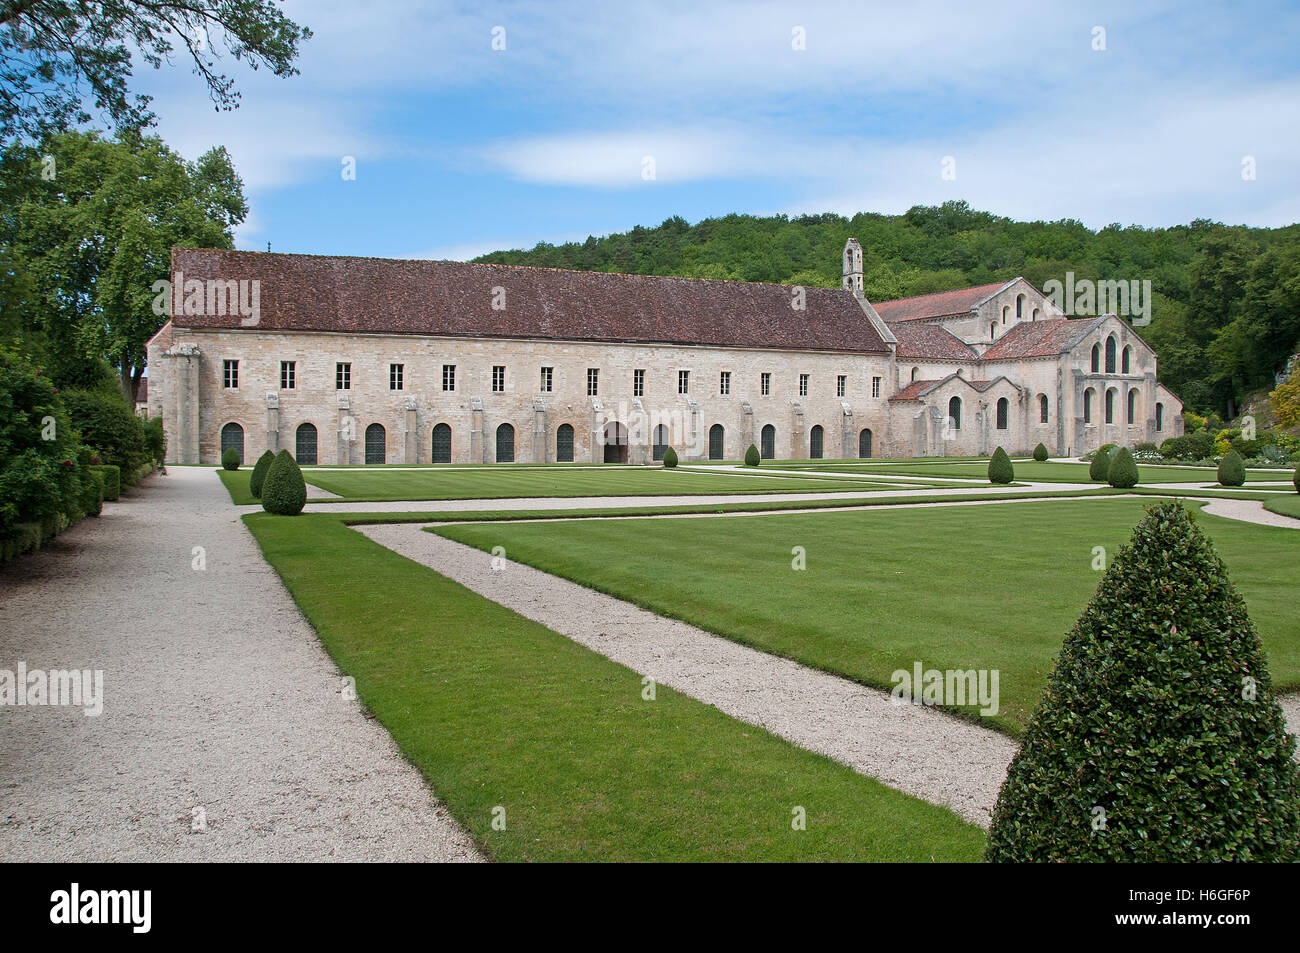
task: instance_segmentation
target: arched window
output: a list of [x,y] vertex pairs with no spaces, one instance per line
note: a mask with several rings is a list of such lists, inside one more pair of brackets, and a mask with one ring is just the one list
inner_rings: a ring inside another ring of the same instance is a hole
[[1042,394],[1039,399],[1040,405],[1040,423],[1049,423],[1049,399],[1046,394]]
[[1138,392],[1136,388],[1128,390],[1127,399],[1127,424],[1132,425],[1136,422],[1136,413]]
[[1005,325],[1007,321],[1009,310],[1009,306],[1003,306],[1001,316],[1001,322]]
[[1105,421],[1108,425],[1114,423],[1115,388],[1108,388],[1105,393]]
[[911,381],[914,382],[918,379],[919,375],[919,367],[913,367],[911,370]]
[[714,460],[722,460],[724,456],[725,436],[725,431],[723,425],[719,424],[715,424],[710,428],[709,437],[709,459]]
[[774,425],[768,424],[761,429],[760,448],[760,456],[764,459],[773,459],[775,456],[775,437],[776,433]]
[[452,429],[447,423],[439,423],[432,429],[432,447],[431,463],[452,463]]
[[380,423],[373,423],[366,428],[364,437],[365,453],[365,461],[366,465],[381,464],[386,463],[386,430]]
[[948,427],[952,430],[961,430],[961,424],[962,403],[960,397],[954,396],[949,400],[948,411]]
[[1017,296],[1016,301],[1016,317],[1018,321],[1023,318],[1023,310],[1025,299],[1025,295],[1022,294]]
[[574,428],[567,423],[562,425],[557,429],[556,446],[557,451],[556,456],[557,462],[574,462]]
[[245,459],[244,450],[244,431],[241,425],[232,422],[224,425],[220,433],[221,449],[223,455],[227,449],[234,449],[239,453],[241,465]]
[[1085,390],[1083,397],[1083,416],[1085,425],[1092,423],[1092,408],[1094,392],[1091,388]]
[[824,431],[822,425],[815,425],[811,428],[810,435],[809,454],[811,459],[822,459],[823,453]]
[[1156,403],[1155,424],[1155,428],[1158,432],[1163,430],[1163,422],[1164,408],[1162,403]]
[[1131,364],[1132,346],[1127,346],[1122,350],[1121,369],[1121,373],[1126,374],[1131,373]]
[[662,460],[669,441],[669,434],[668,427],[663,424],[655,426],[652,453],[653,460],[658,461]]
[[496,429],[496,450],[495,463],[513,463],[515,456],[515,429],[510,423],[503,423]]
[[1106,339],[1105,362],[1105,373],[1112,374],[1116,372],[1116,352],[1117,346],[1115,337],[1112,335]]
[[1100,373],[1100,344],[1094,344],[1091,353],[1091,373]]
[[316,465],[318,461],[318,430],[312,423],[303,423],[298,426],[295,433],[295,459],[299,465]]
[[1034,308],[1031,314],[1031,322],[1036,321],[1038,317],[1040,312],[1038,308]]
[[871,458],[872,454],[872,431],[869,429],[864,429],[860,431],[858,445],[859,458]]
[[1008,429],[1009,423],[1009,402],[1007,398],[1001,398],[997,401],[996,408],[996,428],[1000,430],[1004,430]]
[[990,324],[990,340],[995,339],[996,328],[996,324]]

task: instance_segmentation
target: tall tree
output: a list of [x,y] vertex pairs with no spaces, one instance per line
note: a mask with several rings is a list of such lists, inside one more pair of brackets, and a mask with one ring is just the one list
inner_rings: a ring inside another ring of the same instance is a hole
[[235,109],[240,96],[231,78],[219,72],[220,47],[255,70],[266,66],[277,76],[293,76],[300,45],[312,32],[285,17],[271,0],[0,0],[0,143],[19,137],[34,139],[53,130],[92,120],[83,105],[88,98],[116,129],[138,129],[153,123],[149,96],[128,92],[133,51],[156,70],[171,59],[177,43],[189,55],[195,73],[203,79],[216,109]]
[[[106,357],[116,367],[123,394],[133,401],[146,364],[145,345],[164,320],[152,312],[153,282],[169,277],[170,251],[173,246],[232,248],[234,228],[248,215],[242,185],[223,146],[213,149],[191,164],[156,139],[125,132],[112,141],[93,133],[65,133],[49,138],[37,148],[11,146],[0,159],[0,247],[24,263],[38,294],[39,323],[49,344],[52,373],[70,383],[84,384]],[[53,176],[45,178],[46,156],[53,156]]]

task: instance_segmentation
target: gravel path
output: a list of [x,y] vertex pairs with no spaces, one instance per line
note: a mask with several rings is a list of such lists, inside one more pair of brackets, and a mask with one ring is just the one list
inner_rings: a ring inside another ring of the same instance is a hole
[[[420,773],[403,759],[387,732],[342,691],[341,677],[243,525],[213,469],[176,467],[56,539],[47,549],[0,570],[0,669],[90,668],[104,670],[104,713],[92,718],[71,707],[0,707],[0,861],[407,861],[480,859],[471,839],[432,796]],[[206,570],[192,569],[194,546],[205,548]],[[194,832],[196,807],[205,811],[206,830]]]
[[1203,511],[1212,515],[1256,524],[1294,529],[1300,529],[1300,520],[1264,509],[1262,501],[1235,499],[1215,499],[1203,506]]
[[487,553],[422,531],[416,523],[357,526],[369,538],[636,671],[805,748],[825,755],[894,788],[951,809],[969,821],[986,826],[1016,744],[1008,737],[928,708],[892,704],[889,694],[749,648],[526,566],[511,562],[504,571],[492,572]]

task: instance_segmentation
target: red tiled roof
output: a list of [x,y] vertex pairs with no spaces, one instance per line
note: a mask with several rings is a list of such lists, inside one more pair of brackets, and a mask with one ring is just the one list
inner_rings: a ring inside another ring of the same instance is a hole
[[1009,283],[1007,281],[968,288],[935,293],[873,304],[882,319],[887,322],[912,321],[966,313],[982,301]]
[[[887,352],[887,346],[854,296],[841,289],[805,288],[806,309],[794,310],[790,285],[615,274],[492,264],[324,256],[217,250],[172,249],[172,269],[184,272],[184,279],[260,280],[260,330],[343,332],[705,345],[777,349]],[[171,315],[175,326],[189,328],[240,328],[240,315]],[[493,288],[505,288],[505,309],[493,310]]]
[[897,354],[899,358],[925,358],[939,360],[970,361],[978,358],[977,352],[955,335],[940,326],[918,323],[902,323],[890,327],[898,342]]
[[984,353],[983,360],[1002,360],[1019,358],[1056,356],[1068,350],[1104,317],[1093,319],[1051,319],[1018,323]]
[[940,380],[918,380],[911,382],[896,394],[891,397],[890,400],[919,400],[923,393],[933,386],[940,383]]

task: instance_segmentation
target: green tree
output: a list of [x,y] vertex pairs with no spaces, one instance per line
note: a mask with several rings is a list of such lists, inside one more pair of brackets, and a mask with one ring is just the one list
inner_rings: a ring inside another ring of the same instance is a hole
[[[146,363],[145,345],[166,318],[154,313],[155,281],[169,278],[171,247],[233,248],[233,230],[248,214],[241,183],[223,146],[210,150],[193,163],[185,161],[159,139],[125,134],[110,141],[93,132],[54,135],[38,148],[12,145],[0,158],[0,244],[22,260],[36,291],[35,320],[46,340],[54,376],[64,385],[95,386],[105,359],[115,366],[122,394],[133,403]],[[55,174],[51,180],[42,176],[44,155],[53,157]]]
[[106,0],[90,4],[76,0],[0,0],[0,142],[22,137],[35,139],[53,130],[92,120],[84,104],[91,101],[116,129],[139,128],[153,123],[149,96],[129,93],[133,54],[155,69],[170,61],[178,43],[207,87],[217,109],[228,110],[238,106],[239,96],[232,79],[220,73],[221,49],[255,69],[266,67],[276,76],[293,76],[299,71],[293,65],[301,45],[312,33],[285,17],[272,0]]

